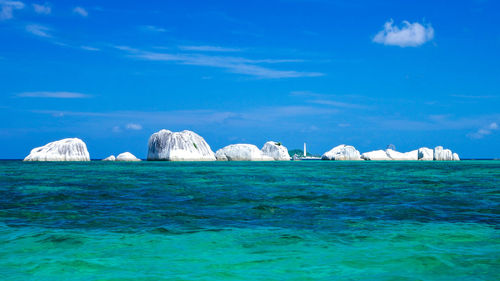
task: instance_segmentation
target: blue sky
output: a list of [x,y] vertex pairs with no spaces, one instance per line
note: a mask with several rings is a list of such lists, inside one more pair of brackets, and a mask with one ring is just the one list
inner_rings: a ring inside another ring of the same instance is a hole
[[86,142],[92,159],[128,151],[140,157],[146,157],[148,136],[163,128],[173,130],[193,130],[203,136],[214,150],[233,143],[253,143],[260,147],[268,140],[280,141],[290,149],[300,148],[305,141],[312,152],[322,153],[341,143],[354,145],[362,152],[383,148],[393,143],[400,152],[424,146],[444,145],[464,157],[500,157],[500,92],[500,35],[499,2],[490,0],[450,1],[308,1],[294,0],[240,1],[108,1],[0,1],[0,158],[24,158],[33,147],[66,137],[79,137]]

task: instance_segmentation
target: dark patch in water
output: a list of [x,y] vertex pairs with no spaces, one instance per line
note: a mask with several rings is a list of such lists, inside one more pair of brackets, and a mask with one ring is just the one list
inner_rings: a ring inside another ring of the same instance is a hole
[[84,243],[80,240],[76,238],[70,236],[64,235],[51,235],[46,238],[41,240],[41,242],[48,243],[62,244],[75,245],[80,245]]

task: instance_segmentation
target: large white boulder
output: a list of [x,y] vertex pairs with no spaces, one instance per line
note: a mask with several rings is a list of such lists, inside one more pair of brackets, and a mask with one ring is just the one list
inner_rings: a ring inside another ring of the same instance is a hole
[[266,155],[254,145],[250,144],[232,144],[234,145],[229,145],[223,148],[218,150],[215,155],[218,161],[272,161],[275,159]]
[[148,147],[148,153],[147,160],[185,161],[215,161],[216,159],[214,154],[207,142],[199,135],[191,131],[185,130],[181,132],[172,132],[164,129],[155,133],[149,138]]
[[361,153],[361,158],[365,160],[392,160],[387,154],[385,150],[377,150],[375,151],[366,152],[362,154]]
[[116,159],[117,158],[113,155],[111,155],[103,159],[101,160],[103,161],[115,161]]
[[448,161],[453,160],[453,155],[451,150],[447,149],[443,149],[443,147],[442,146],[438,146],[434,148],[434,160],[441,161]]
[[348,145],[343,144],[337,146],[333,148],[329,151],[324,153],[321,158],[323,160],[362,160],[360,157],[360,152],[353,147]]
[[288,161],[290,160],[290,156],[288,152],[288,149],[280,143],[272,141],[267,141],[264,145],[261,150],[264,155],[267,156],[271,157],[275,160],[282,161]]
[[138,161],[142,161],[129,152],[125,152],[123,153],[122,153],[117,156],[115,161],[125,161],[129,162]]
[[57,141],[51,142],[43,146],[32,149],[30,153],[23,161],[90,161],[90,157],[87,148],[86,144],[80,139],[76,138],[68,138]]
[[434,152],[432,149],[425,147],[423,147],[418,149],[418,160],[426,161],[430,161],[434,160]]
[[453,153],[453,160],[455,161],[459,161],[460,159],[458,154],[457,153]]

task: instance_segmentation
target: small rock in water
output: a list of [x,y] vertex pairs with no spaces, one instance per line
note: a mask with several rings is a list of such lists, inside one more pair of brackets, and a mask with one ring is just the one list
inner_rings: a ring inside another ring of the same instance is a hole
[[125,152],[120,154],[116,157],[116,161],[142,161],[129,152]]
[[111,155],[105,158],[101,160],[103,161],[115,161],[116,159],[114,155]]

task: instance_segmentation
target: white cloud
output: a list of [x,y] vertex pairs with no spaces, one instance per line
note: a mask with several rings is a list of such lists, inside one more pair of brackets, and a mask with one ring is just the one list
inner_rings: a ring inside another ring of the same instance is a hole
[[116,126],[112,127],[112,132],[115,133],[120,133],[122,131],[120,127],[119,126]]
[[89,46],[80,46],[81,49],[89,51],[100,51],[100,49],[98,48],[93,47]]
[[133,53],[142,52],[138,49],[132,48],[128,46],[118,45],[117,45],[113,46],[113,47],[119,50]]
[[393,19],[385,23],[384,28],[373,38],[373,42],[374,42],[386,45],[391,45],[403,47],[414,47],[419,46],[433,39],[434,35],[434,30],[430,24],[424,26],[418,22],[412,23],[407,21],[403,21],[403,25],[401,28],[397,26],[393,25]]
[[140,26],[139,28],[145,31],[156,32],[166,32],[167,30],[163,28],[151,25],[142,25],[144,26]]
[[83,17],[87,17],[88,15],[88,14],[87,10],[79,6],[78,6],[73,9],[73,12],[82,16]]
[[194,51],[213,52],[237,52],[241,51],[241,49],[233,48],[228,48],[216,46],[210,46],[204,45],[202,46],[179,46],[179,49],[187,51]]
[[130,130],[142,130],[142,126],[139,124],[134,123],[130,123],[126,125],[126,128]]
[[458,95],[450,95],[450,96],[459,98],[470,99],[491,99],[498,98],[498,96],[488,95],[460,95],[456,94]]
[[306,102],[316,104],[327,105],[341,108],[358,109],[363,109],[368,107],[364,105],[350,103],[335,101],[336,100],[317,99],[313,100],[309,100]]
[[34,11],[39,14],[43,14],[47,15],[51,13],[51,6],[49,4],[45,3],[46,4],[33,4]]
[[343,101],[339,101],[339,99],[344,100],[346,99],[346,96],[338,96],[316,93],[308,91],[292,91],[289,95],[294,96],[308,98],[305,102],[313,104],[317,104],[336,107],[338,108],[355,109],[367,109],[371,107],[369,106],[358,103],[351,103]]
[[23,2],[17,1],[12,1],[0,0],[0,20],[5,20],[13,18],[13,11],[22,9],[26,6]]
[[480,129],[479,129],[475,132],[469,133],[467,136],[472,139],[480,139],[486,136],[491,134],[495,131],[499,129],[499,127],[497,123],[495,122],[493,122],[488,125]]
[[267,59],[255,60],[238,57],[222,56],[214,56],[199,54],[175,54],[152,52],[144,51],[126,46],[114,46],[118,49],[129,53],[129,56],[145,60],[156,61],[168,61],[180,64],[202,66],[206,66],[226,69],[230,72],[263,78],[276,79],[281,78],[312,77],[323,76],[323,73],[313,72],[303,72],[287,70],[277,70],[259,65],[267,63],[270,64],[295,62],[299,62],[302,60],[278,59]]
[[53,36],[49,34],[50,28],[47,27],[42,25],[36,24],[31,24],[26,26],[26,31],[32,34],[41,37],[50,38]]
[[24,92],[17,95],[18,97],[37,98],[56,98],[67,99],[88,98],[92,96],[86,94],[74,92],[56,92],[40,91],[38,92]]

